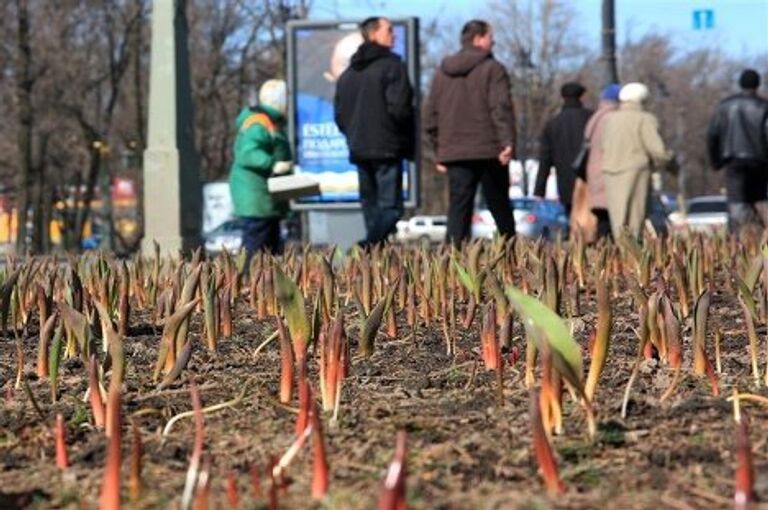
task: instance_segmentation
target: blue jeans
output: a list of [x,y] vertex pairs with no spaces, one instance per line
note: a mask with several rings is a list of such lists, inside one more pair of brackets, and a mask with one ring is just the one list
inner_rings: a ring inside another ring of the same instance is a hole
[[400,160],[373,160],[369,161],[357,162],[360,198],[363,212],[367,235],[361,244],[368,245],[384,242],[390,234],[396,231],[396,224],[403,214],[403,174]]
[[282,254],[283,248],[283,244],[280,235],[280,218],[275,218],[240,217],[239,219],[243,234],[242,243],[248,255],[248,261],[256,251],[267,251],[274,255]]

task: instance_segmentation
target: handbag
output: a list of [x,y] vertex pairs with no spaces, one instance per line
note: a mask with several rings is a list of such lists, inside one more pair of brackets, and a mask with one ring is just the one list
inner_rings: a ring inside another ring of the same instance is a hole
[[594,115],[596,115],[594,123],[592,125],[592,130],[586,132],[579,151],[571,164],[571,168],[575,175],[582,178],[585,182],[587,179],[586,172],[590,149],[591,139],[598,119],[610,112],[605,110],[601,112],[599,111]]
[[570,232],[573,239],[576,235],[581,235],[586,243],[590,244],[596,241],[597,235],[597,217],[591,210],[591,202],[586,182],[582,178],[576,177],[572,200],[572,209],[570,219]]

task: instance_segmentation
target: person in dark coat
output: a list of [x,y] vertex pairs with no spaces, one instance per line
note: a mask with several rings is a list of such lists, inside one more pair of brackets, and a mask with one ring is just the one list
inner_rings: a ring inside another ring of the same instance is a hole
[[562,110],[546,124],[541,137],[539,166],[533,195],[541,198],[545,196],[547,179],[553,166],[556,170],[557,186],[560,201],[569,217],[572,204],[572,195],[576,176],[572,165],[582,146],[585,127],[593,111],[583,107],[581,99],[586,89],[580,84],[573,81],[562,85],[561,94],[564,102]]
[[767,195],[768,179],[768,101],[757,94],[760,83],[760,76],[755,70],[747,69],[740,75],[739,84],[742,91],[723,100],[718,106],[710,122],[707,139],[708,150],[711,163],[716,170],[725,169],[727,194],[729,213],[729,229],[734,232],[749,224],[761,224],[768,228],[768,199]]
[[359,244],[366,246],[384,242],[396,229],[396,224],[403,214],[403,159],[414,159],[414,130],[415,122],[414,95],[405,64],[391,49],[394,44],[394,36],[391,23],[386,17],[367,18],[360,26],[364,41],[350,59],[350,65],[338,79],[334,99],[335,121],[339,129],[346,137],[350,152],[350,161],[357,166],[360,197],[366,228],[366,238]]
[[459,244],[471,236],[471,219],[477,187],[481,182],[488,207],[494,217],[499,233],[504,236],[515,235],[515,224],[508,193],[510,185],[508,166],[514,155],[515,141],[515,123],[509,78],[506,69],[492,56],[493,32],[487,21],[473,20],[465,24],[461,33],[462,50],[444,59],[435,73],[423,120],[427,147],[435,156],[437,171],[449,174],[449,202],[447,239],[455,244]]

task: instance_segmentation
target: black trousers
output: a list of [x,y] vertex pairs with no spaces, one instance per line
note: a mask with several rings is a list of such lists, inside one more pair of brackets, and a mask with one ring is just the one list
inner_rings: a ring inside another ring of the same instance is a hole
[[610,220],[609,215],[607,209],[601,208],[593,208],[592,213],[596,215],[597,221],[597,239],[600,239],[606,237],[610,239],[612,238],[612,234]]
[[370,245],[384,242],[390,234],[395,232],[397,221],[403,216],[403,172],[400,160],[370,160],[372,161],[357,162],[360,199],[363,212],[367,235],[361,243],[363,245]]
[[764,201],[768,199],[768,165],[757,162],[736,160],[729,162],[726,166],[726,178],[727,198],[729,203],[752,203]]
[[478,185],[482,184],[483,191],[489,210],[493,216],[500,234],[506,236],[511,236],[515,234],[515,222],[509,196],[509,175],[507,167],[502,165],[495,159],[489,160],[472,160],[451,162],[447,163],[449,183],[449,203],[447,233],[447,240],[455,244],[459,244],[471,237],[471,222],[474,206],[474,199]]
[[256,251],[266,251],[274,255],[282,254],[283,248],[283,244],[280,234],[280,218],[239,217],[243,230],[243,246],[248,254],[248,261]]
[[734,233],[739,232],[744,226],[753,225],[764,228],[768,227],[766,215],[768,207],[768,165],[760,162],[750,161],[732,160],[726,166],[726,181],[728,205],[728,216],[729,230]]

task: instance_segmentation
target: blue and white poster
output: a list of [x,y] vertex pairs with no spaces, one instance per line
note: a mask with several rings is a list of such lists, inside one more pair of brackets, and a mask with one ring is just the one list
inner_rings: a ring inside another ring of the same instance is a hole
[[[292,56],[293,141],[295,148],[296,171],[311,174],[320,183],[321,195],[299,200],[299,204],[323,206],[334,204],[347,204],[353,207],[359,200],[357,169],[349,160],[349,153],[345,137],[338,129],[334,121],[333,100],[337,79],[348,66],[351,57],[363,41],[356,24],[334,24],[295,25],[291,30]],[[395,43],[393,51],[406,60],[408,54],[407,25],[393,20]],[[403,162],[404,199],[409,202],[413,179],[408,162]]]

